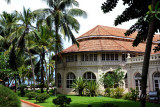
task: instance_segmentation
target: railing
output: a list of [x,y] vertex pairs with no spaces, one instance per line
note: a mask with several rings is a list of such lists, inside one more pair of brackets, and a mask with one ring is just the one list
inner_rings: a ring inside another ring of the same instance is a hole
[[[125,63],[134,63],[143,62],[144,58],[144,56],[137,56],[139,57],[127,58],[127,62]],[[155,61],[160,60],[160,54],[155,54],[150,56],[150,61]]]
[[[71,62],[65,63],[66,68],[67,67],[78,66],[91,66],[104,65],[122,65],[123,64],[124,66],[125,62],[117,61],[78,61],[76,62]],[[58,67],[63,67],[63,64],[58,64]]]

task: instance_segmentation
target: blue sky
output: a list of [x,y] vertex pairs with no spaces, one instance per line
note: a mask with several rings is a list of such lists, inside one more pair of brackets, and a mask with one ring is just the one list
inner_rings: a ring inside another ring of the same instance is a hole
[[[81,26],[78,34],[74,32],[75,37],[77,37],[81,35],[94,27],[98,25],[101,25],[115,27],[114,24],[114,19],[118,16],[116,15],[120,15],[127,6],[122,5],[122,1],[119,2],[118,5],[112,12],[105,14],[102,12],[101,7],[102,3],[106,0],[77,0],[81,6],[78,7],[86,11],[88,15],[88,17],[84,19],[82,18],[77,18],[80,23]],[[43,0],[11,0],[11,4],[8,4],[4,1],[6,0],[1,0],[0,7],[0,13],[2,13],[4,11],[11,12],[15,10],[20,11],[22,11],[23,7],[30,8],[33,12],[33,10],[41,8],[44,8],[49,7],[46,4]],[[127,22],[117,26],[118,28],[122,28],[127,29],[133,24],[137,21],[136,20],[132,20],[132,21]],[[65,42],[64,43],[64,48],[70,47],[71,43],[67,41]]]

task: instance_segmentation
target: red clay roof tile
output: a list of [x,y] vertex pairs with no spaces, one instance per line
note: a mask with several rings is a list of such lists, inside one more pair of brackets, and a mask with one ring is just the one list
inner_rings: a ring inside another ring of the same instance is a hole
[[[63,49],[63,53],[76,52],[82,52],[87,51],[85,52],[94,51],[129,51],[144,52],[145,50],[145,43],[140,43],[137,47],[133,47],[132,45],[132,41],[131,41],[116,39],[114,37],[112,38],[101,38],[97,39],[97,38],[86,40],[88,39],[82,39],[79,43],[79,47],[78,49],[77,45],[73,45],[68,48],[64,50]],[[101,26],[99,25],[89,31],[85,33],[81,36],[76,39],[78,39],[84,37],[97,36],[108,36],[106,35],[112,36],[127,37],[123,34],[127,31],[125,29],[113,28],[114,27]],[[137,34],[138,33],[135,33],[128,37],[131,38],[135,38]],[[158,41],[157,40],[159,39],[159,35],[155,35],[154,40]]]

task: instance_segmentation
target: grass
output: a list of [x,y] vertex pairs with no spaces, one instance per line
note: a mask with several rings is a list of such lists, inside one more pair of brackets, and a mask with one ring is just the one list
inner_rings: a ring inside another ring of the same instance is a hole
[[[68,95],[66,96],[72,99],[71,105],[70,103],[70,107],[87,107],[88,104],[91,104],[92,106],[93,107],[100,107],[101,104],[106,103],[112,103],[118,105],[120,107],[140,107],[140,102],[136,102],[128,100],[120,99],[111,98],[107,97],[95,97],[79,96]],[[50,96],[49,100],[48,98],[44,103],[38,103],[36,104],[46,107],[56,107],[52,102],[52,100],[56,98],[55,96]],[[26,97],[19,97],[20,99],[28,101],[34,103],[36,103],[36,101],[37,100],[28,100],[28,98]],[[147,103],[146,107],[153,107],[153,104],[151,103]],[[154,107],[160,107],[160,104],[156,104],[156,106]]]

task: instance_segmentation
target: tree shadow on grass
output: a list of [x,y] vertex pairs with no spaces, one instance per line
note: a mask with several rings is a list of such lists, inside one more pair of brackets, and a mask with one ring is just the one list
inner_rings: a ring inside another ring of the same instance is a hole
[[[103,101],[99,102],[94,102],[86,104],[83,104],[83,102],[79,104],[77,103],[72,103],[71,102],[70,107],[88,107],[86,106],[90,104],[91,105],[93,106],[91,107],[101,107],[101,104],[107,103],[111,103],[117,105],[119,106],[117,107],[140,107],[140,102],[131,102],[133,101],[129,102],[123,102],[119,101],[121,102],[116,101],[118,102],[112,101]],[[153,103],[146,103],[146,107],[154,107]],[[160,107],[160,104],[156,104],[155,107]]]

